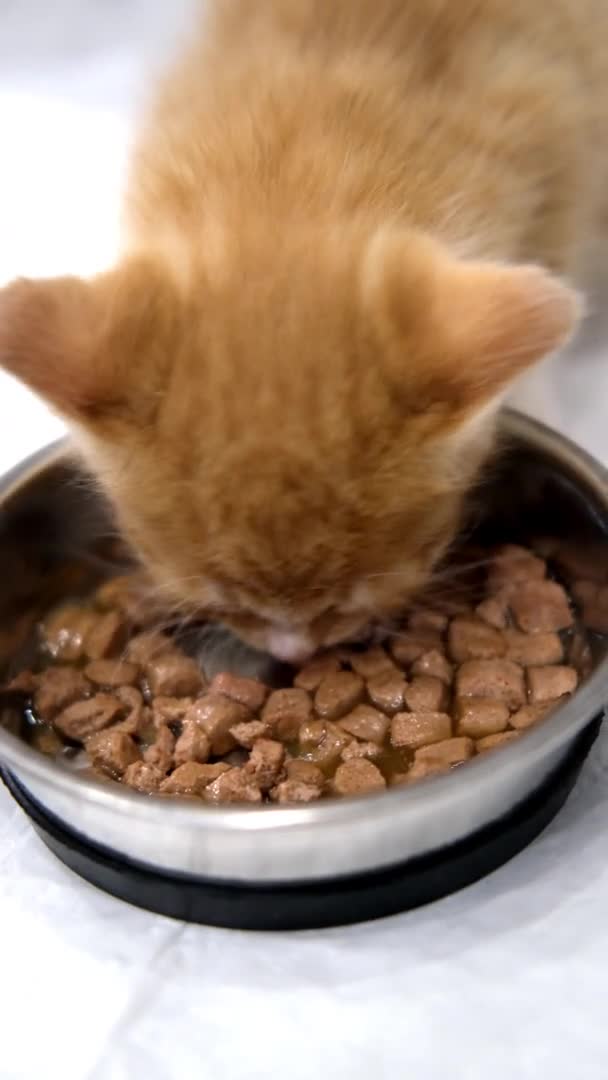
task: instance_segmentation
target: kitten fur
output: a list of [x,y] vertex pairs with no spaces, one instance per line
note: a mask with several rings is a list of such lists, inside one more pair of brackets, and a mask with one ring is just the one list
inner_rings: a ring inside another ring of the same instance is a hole
[[427,580],[458,526],[464,499],[492,448],[497,408],[514,378],[569,339],[581,314],[579,297],[565,281],[579,284],[586,249],[606,208],[608,117],[608,4],[594,0],[210,0],[197,33],[158,91],[135,148],[125,207],[125,247],[117,266],[91,280],[17,281],[0,293],[0,362],[65,415],[84,454],[114,502],[122,525],[169,601],[224,622],[253,645],[293,661],[391,618]]

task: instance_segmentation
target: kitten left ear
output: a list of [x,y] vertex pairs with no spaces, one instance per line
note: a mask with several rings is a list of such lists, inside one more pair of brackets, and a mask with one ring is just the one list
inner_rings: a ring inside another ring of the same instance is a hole
[[[74,277],[39,280],[18,279],[0,291],[0,365],[27,385],[66,418],[87,422],[127,406],[137,367],[140,346],[150,340],[154,342],[152,353],[155,360],[162,347],[163,333],[162,321],[166,321],[166,304],[157,301],[158,279],[153,268],[135,259],[88,281]],[[149,382],[154,382],[154,372],[148,372]]]

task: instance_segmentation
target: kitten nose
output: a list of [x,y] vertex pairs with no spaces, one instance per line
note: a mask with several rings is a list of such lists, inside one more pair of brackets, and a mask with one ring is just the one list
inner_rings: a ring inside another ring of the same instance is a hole
[[305,635],[287,631],[269,631],[267,647],[270,653],[278,660],[292,664],[302,664],[312,657],[315,651],[310,641]]

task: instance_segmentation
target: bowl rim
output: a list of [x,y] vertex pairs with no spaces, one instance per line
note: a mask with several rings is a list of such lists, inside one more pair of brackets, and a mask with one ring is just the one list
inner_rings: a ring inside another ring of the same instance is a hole
[[[403,800],[423,811],[428,808],[438,812],[444,800],[447,808],[458,785],[476,783],[480,790],[493,784],[497,768],[515,769],[519,758],[529,764],[563,748],[592,718],[604,712],[608,703],[608,654],[574,695],[542,721],[493,753],[483,754],[466,763],[468,768],[430,777],[411,786],[399,785],[375,794],[325,800],[312,804],[293,806],[269,805],[250,807],[174,801],[153,794],[146,797],[123,786],[71,772],[27,745],[24,741],[0,727],[0,762],[18,775],[41,782],[78,803],[81,799],[127,817],[158,821],[160,806],[165,826],[205,830],[212,822],[214,830],[230,832],[308,828],[310,824],[352,822],[353,813],[367,821]],[[608,511],[608,469],[564,435],[517,411],[505,408],[501,414],[501,433],[545,453],[568,471],[576,473],[580,481]],[[63,438],[43,447],[10,469],[0,480],[0,513],[5,503],[41,473],[75,457],[69,438]]]

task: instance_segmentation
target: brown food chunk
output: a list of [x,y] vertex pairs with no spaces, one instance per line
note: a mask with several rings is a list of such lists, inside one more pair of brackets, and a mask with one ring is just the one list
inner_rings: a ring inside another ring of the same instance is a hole
[[552,703],[525,705],[510,716],[510,726],[517,730],[522,730],[533,725],[543,718],[551,710]]
[[286,762],[286,769],[288,780],[295,781],[311,786],[315,786],[322,790],[325,783],[325,778],[321,770],[311,762],[297,758]]
[[234,725],[230,730],[230,733],[239,745],[247,749],[251,750],[256,740],[264,738],[270,734],[270,725],[266,722],[262,720],[254,720]]
[[394,658],[400,666],[405,667],[417,659],[424,653],[433,650],[442,651],[441,634],[436,630],[419,628],[415,631],[405,632],[394,636],[390,642],[390,650]]
[[490,626],[496,629],[504,629],[508,624],[508,601],[505,595],[498,594],[489,597],[476,606],[475,612],[477,616]]
[[535,666],[559,663],[563,657],[563,646],[557,633],[551,632],[541,632],[533,634],[527,634],[508,628],[505,632],[506,650],[506,657],[524,666]]
[[250,754],[249,759],[244,768],[245,774],[253,779],[262,792],[266,792],[278,782],[282,771],[285,755],[285,749],[281,743],[270,739],[259,739],[255,744]]
[[100,686],[115,687],[126,685],[132,685],[136,683],[139,675],[139,669],[137,665],[126,661],[114,660],[97,660],[89,663],[85,668],[85,675],[92,682]]
[[145,631],[131,638],[126,648],[127,658],[140,665],[145,666],[167,652],[174,652],[174,647],[168,635],[155,631]]
[[474,747],[472,739],[465,737],[455,737],[430,745],[426,745],[415,751],[415,764],[421,764],[441,769],[448,768],[467,760],[473,755]]
[[479,754],[503,745],[516,739],[520,736],[518,731],[506,731],[505,732],[489,735],[477,740],[476,745],[476,749]]
[[85,748],[95,767],[99,768],[113,776],[122,776],[127,767],[140,759],[139,751],[133,739],[124,732],[113,729],[100,731],[85,741]]
[[66,737],[75,741],[83,742],[88,738],[123,717],[126,710],[125,705],[115,696],[103,693],[98,693],[92,698],[75,702],[67,707],[56,716],[54,722],[55,727]]
[[158,729],[155,740],[145,751],[143,755],[144,761],[148,764],[158,767],[165,775],[173,766],[174,761],[173,757],[175,746],[175,737],[167,725]]
[[111,611],[104,614],[96,616],[85,636],[84,649],[86,656],[91,660],[100,660],[120,653],[126,643],[128,635],[128,625],[120,613],[116,611]]
[[176,652],[166,652],[146,665],[146,677],[151,692],[154,696],[159,695],[179,698],[195,695],[204,687],[204,677],[199,667],[195,661],[186,655]]
[[98,607],[105,609],[118,609],[124,613],[130,614],[138,603],[137,591],[139,579],[131,574],[116,576],[102,583],[94,593],[94,599]]
[[552,581],[547,580],[528,582],[519,587],[511,596],[511,608],[520,629],[527,633],[532,633],[556,631],[568,628],[573,624],[573,617],[565,591],[562,586]]
[[317,712],[321,717],[331,720],[341,717],[352,710],[362,699],[364,691],[364,684],[360,676],[351,672],[343,671],[325,676],[318,688],[315,695],[315,707]]
[[309,748],[307,752],[307,758],[322,769],[328,770],[335,766],[336,762],[340,759],[342,752],[351,740],[349,736],[335,724],[328,721],[324,723],[324,734],[320,741],[315,745]]
[[419,674],[412,679],[405,692],[405,701],[408,708],[413,712],[444,712],[449,702],[449,694],[445,684],[441,679]]
[[286,741],[293,741],[297,739],[300,727],[308,720],[312,712],[312,702],[309,694],[303,688],[282,689],[271,693],[262,711],[262,719],[268,723],[272,732],[280,739]]
[[335,673],[341,669],[339,658],[333,653],[327,653],[314,658],[300,670],[294,679],[294,686],[313,693],[318,687],[326,675]]
[[450,657],[457,663],[475,659],[489,659],[501,656],[505,653],[505,643],[503,634],[475,616],[460,616],[454,618],[450,624],[448,635],[448,649]]
[[283,781],[271,790],[270,794],[271,800],[281,803],[306,803],[318,800],[321,795],[321,788],[313,784],[308,784],[302,781],[294,779]]
[[160,695],[152,701],[152,712],[153,722],[156,727],[167,725],[180,724],[193,702],[193,697],[169,697]]
[[359,739],[376,743],[381,746],[385,738],[389,724],[389,719],[377,710],[367,705],[359,705],[350,713],[338,722],[338,726],[351,735]]
[[223,773],[206,788],[205,796],[208,801],[219,803],[230,803],[237,802],[258,803],[262,802],[262,792],[251,776],[242,768],[237,767]]
[[208,736],[210,741],[212,754],[217,755],[225,754],[235,748],[236,742],[229,729],[238,724],[248,722],[253,718],[251,712],[244,706],[220,694],[208,693],[199,698],[188,710],[184,719],[198,723]]
[[562,665],[539,667],[530,667],[527,672],[527,678],[530,703],[537,703],[555,700],[566,695],[573,693],[578,683],[578,676],[574,668]]
[[129,765],[126,769],[123,776],[123,781],[132,788],[140,792],[148,794],[158,791],[164,778],[162,772],[154,766],[150,765],[138,760]]
[[176,794],[183,795],[204,796],[207,786],[218,779],[225,773],[232,771],[230,766],[220,763],[212,765],[193,762],[187,762],[174,770],[161,784],[161,791],[167,794]]
[[70,604],[65,605],[46,616],[40,628],[44,647],[54,659],[69,662],[79,661],[85,654],[85,640],[93,625],[99,617],[96,613],[89,609]]
[[140,735],[145,727],[148,717],[148,712],[144,707],[142,694],[136,687],[129,685],[116,687],[113,694],[128,708],[127,716],[119,723],[120,730],[130,735]]
[[176,742],[173,757],[176,767],[192,760],[199,763],[207,763],[211,750],[211,744],[208,736],[199,723],[188,720],[183,723],[182,730]]
[[261,709],[269,693],[268,688],[258,680],[234,675],[223,671],[215,676],[210,686],[210,691],[214,693],[220,693],[255,712]]
[[48,721],[53,720],[57,713],[69,705],[87,696],[91,691],[90,685],[81,671],[65,667],[51,667],[42,672],[38,677],[38,684],[34,694],[33,704],[37,716]]
[[383,673],[397,673],[395,665],[382,646],[376,645],[359,652],[354,650],[348,655],[352,670],[364,679],[368,679]]
[[451,732],[451,719],[447,714],[440,712],[432,712],[404,713],[396,714],[392,721],[391,728],[391,744],[398,748],[406,748],[414,750],[425,745],[449,739]]
[[374,706],[386,713],[393,714],[403,708],[405,700],[405,693],[407,684],[401,673],[387,671],[370,679],[367,686],[368,695]]
[[363,758],[348,761],[338,766],[333,782],[333,788],[339,795],[357,795],[386,789],[386,782],[380,770],[371,762]]
[[473,660],[465,662],[458,670],[456,678],[456,692],[458,697],[492,698],[506,702],[513,709],[523,705],[526,699],[523,672],[521,668],[511,660],[501,659],[492,660]]
[[438,650],[431,650],[424,653],[414,661],[411,667],[411,671],[412,675],[419,675],[430,676],[440,679],[447,685],[451,684],[453,677],[453,668],[443,653]]
[[457,700],[456,704],[457,734],[478,739],[502,732],[507,728],[509,721],[509,708],[504,702],[491,699],[470,697]]
[[488,574],[488,587],[490,591],[499,591],[502,586],[513,587],[531,581],[540,581],[546,577],[546,565],[544,560],[536,556],[529,550],[521,546],[508,544],[503,546],[495,553],[493,562]]
[[354,738],[342,751],[341,757],[343,761],[346,761],[359,758],[366,758],[374,761],[379,759],[382,754],[382,749],[376,742],[362,742]]
[[413,631],[424,630],[430,630],[441,633],[446,629],[448,622],[448,617],[445,613],[435,610],[427,608],[421,608],[412,612],[408,619],[408,628]]
[[63,742],[55,731],[51,728],[44,725],[36,725],[31,731],[29,738],[31,745],[39,752],[49,756],[54,756],[60,753],[64,746]]

